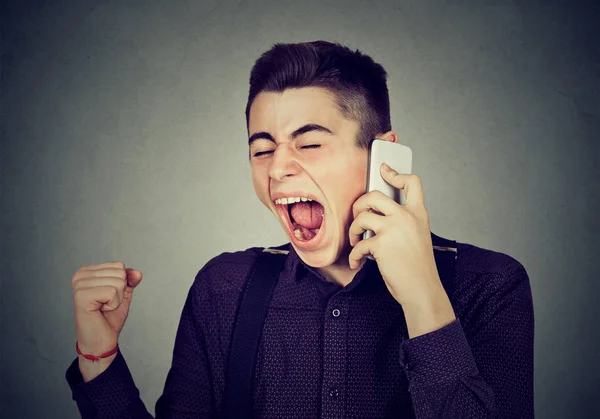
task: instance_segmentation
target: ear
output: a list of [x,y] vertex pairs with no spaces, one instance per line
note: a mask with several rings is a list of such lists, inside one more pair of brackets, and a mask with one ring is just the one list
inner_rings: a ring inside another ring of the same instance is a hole
[[398,143],[398,138],[397,134],[393,131],[389,131],[385,133],[377,136],[376,138],[379,139],[391,142]]

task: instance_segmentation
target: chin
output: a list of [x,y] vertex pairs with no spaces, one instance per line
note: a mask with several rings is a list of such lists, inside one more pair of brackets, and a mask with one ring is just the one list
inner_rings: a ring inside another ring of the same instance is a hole
[[305,264],[314,268],[321,268],[330,266],[339,263],[343,256],[343,245],[337,240],[330,240],[321,247],[313,250],[304,250],[294,245],[294,241],[290,241],[294,247],[297,254],[298,254]]

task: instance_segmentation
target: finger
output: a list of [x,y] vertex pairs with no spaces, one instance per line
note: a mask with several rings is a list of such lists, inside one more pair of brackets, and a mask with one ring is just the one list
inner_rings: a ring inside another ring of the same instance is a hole
[[112,277],[120,278],[124,280],[126,279],[127,275],[125,270],[120,268],[111,267],[95,270],[78,270],[74,275],[72,279],[72,285],[74,286],[80,280],[84,278]]
[[[119,278],[86,278],[79,281],[73,291],[75,295],[75,293],[82,290],[109,287],[111,287],[115,289],[117,293],[116,302],[116,306],[118,307],[124,299],[127,292],[126,287],[125,281]],[[128,294],[131,295],[131,292]]]
[[383,215],[391,215],[401,207],[399,204],[379,190],[373,190],[359,197],[354,203],[352,208],[354,219],[362,212],[371,209],[372,209]]
[[141,271],[133,269],[134,268],[128,268],[126,269],[127,279],[127,289],[132,289],[136,287],[141,281],[143,277],[143,275]]
[[117,309],[120,305],[122,300],[119,299],[119,291],[113,286],[103,286],[99,287],[95,287],[82,289],[78,289],[74,294],[74,303],[75,309],[82,310],[88,313],[92,313],[96,311],[111,311]]
[[103,286],[112,286],[124,292],[126,285],[126,281],[120,278],[110,277],[102,277],[100,278],[85,278],[78,280],[73,289],[74,292],[78,290]]
[[357,243],[352,250],[349,255],[349,264],[351,269],[355,269],[361,266],[363,260],[368,254],[372,254],[371,248],[375,240],[375,236],[366,240],[362,240]]
[[361,240],[362,235],[365,231],[370,230],[377,234],[381,230],[384,220],[384,216],[373,213],[374,212],[363,211],[357,216],[350,226],[349,231],[349,241],[351,246],[353,246]]
[[86,265],[80,268],[80,270],[94,271],[97,270],[108,268],[114,268],[125,269],[125,264],[121,261],[110,261],[112,262],[107,262],[99,264]]
[[424,199],[422,183],[420,178],[418,175],[406,174],[400,174],[393,169],[386,165],[382,165],[380,170],[383,178],[387,183],[398,189],[404,189],[406,200],[406,205],[424,204]]

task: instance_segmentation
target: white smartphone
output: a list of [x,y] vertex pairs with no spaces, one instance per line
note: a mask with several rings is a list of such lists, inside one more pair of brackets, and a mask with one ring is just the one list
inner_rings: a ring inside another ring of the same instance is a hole
[[[378,139],[374,139],[371,144],[369,151],[369,159],[367,173],[367,186],[366,193],[375,190],[379,190],[392,199],[402,205],[404,205],[406,200],[404,190],[400,190],[387,183],[380,174],[380,167],[382,163],[385,163],[398,172],[402,174],[411,174],[412,170],[412,150],[407,146],[400,144]],[[363,233],[363,239],[365,240],[376,235],[373,231],[368,230]],[[373,260],[373,256],[369,255],[367,257]]]

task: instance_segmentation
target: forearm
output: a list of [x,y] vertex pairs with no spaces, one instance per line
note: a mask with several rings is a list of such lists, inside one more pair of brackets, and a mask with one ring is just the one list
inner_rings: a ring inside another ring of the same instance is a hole
[[459,320],[455,320],[441,329],[403,341],[400,361],[404,368],[409,381],[409,388],[416,417],[420,418],[455,417],[478,417],[483,418],[496,417],[496,405],[494,391],[481,377]]
[[416,321],[412,311],[407,310],[414,336],[402,342],[400,354],[409,382],[409,387],[417,417],[483,417],[508,417],[533,418],[533,353],[534,323],[532,297],[527,274],[521,265],[506,272],[489,274],[478,281],[487,287],[495,286],[492,290],[477,289],[477,298],[482,302],[474,309],[439,329],[423,334],[417,334],[426,329],[425,323]]
[[434,418],[474,418],[483,419],[500,418],[495,395],[489,384],[484,381],[480,375],[476,375],[446,382],[437,383],[430,388],[416,388],[411,391],[411,395],[415,417],[419,419]]
[[[72,391],[72,398],[76,401],[82,418],[98,419],[110,417],[114,418],[147,419],[152,418],[140,398],[139,393],[124,359],[120,351],[111,356],[112,360],[106,358],[94,363],[80,356],[74,359],[66,374],[67,381]],[[82,374],[87,374],[87,380]],[[79,366],[83,364],[83,371]],[[93,379],[88,378],[94,374]]]

